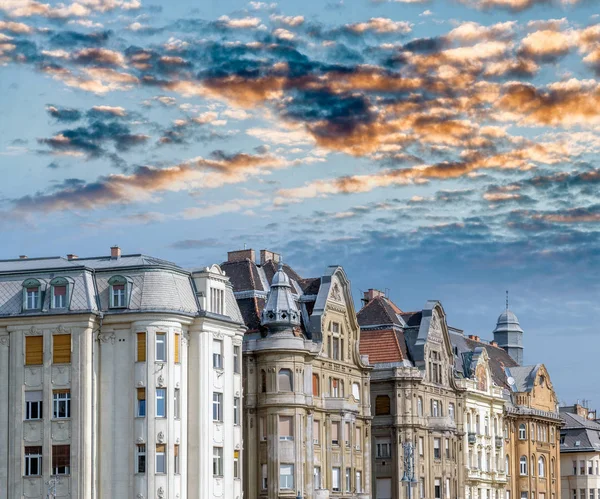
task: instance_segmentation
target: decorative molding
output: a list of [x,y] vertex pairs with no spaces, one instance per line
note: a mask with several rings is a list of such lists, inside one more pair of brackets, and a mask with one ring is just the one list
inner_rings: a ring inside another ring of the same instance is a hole
[[71,330],[66,328],[62,325],[59,325],[56,329],[52,331],[52,334],[70,334]]
[[136,443],[138,444],[142,444],[146,442],[145,441],[143,437],[139,437],[136,439]]
[[32,327],[28,330],[24,332],[25,336],[36,336],[44,334],[34,326],[30,326]]
[[220,340],[224,339],[224,334],[221,332],[215,332],[214,334],[213,332],[213,337]]
[[190,335],[188,332],[184,332],[181,337],[183,343],[185,344],[189,344],[190,340]]
[[180,438],[179,437],[177,438],[176,439],[175,443],[178,444],[180,443]]
[[157,435],[157,439],[158,443],[164,443],[165,439],[164,433],[161,430]]
[[137,382],[137,386],[139,387],[143,387],[145,386],[144,381],[141,380]]
[[5,346],[9,346],[9,335],[4,335],[0,336],[0,345]]
[[159,499],[163,499],[165,494],[164,489],[162,486],[160,486],[157,491],[157,496]]
[[178,381],[175,385],[175,388],[180,388],[180,384]]
[[114,332],[115,331],[108,331],[106,332],[99,332],[97,337],[98,341],[99,341],[103,343],[108,343],[109,342],[114,345],[116,340],[116,336]]
[[136,499],[144,499],[144,495],[142,493],[138,493],[136,497]]
[[158,376],[157,380],[157,384],[162,387],[163,385],[164,387],[165,380],[162,374]]

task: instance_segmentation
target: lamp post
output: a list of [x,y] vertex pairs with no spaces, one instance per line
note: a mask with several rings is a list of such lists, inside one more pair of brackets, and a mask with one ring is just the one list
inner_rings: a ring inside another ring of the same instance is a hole
[[403,447],[404,461],[404,473],[401,481],[407,484],[408,487],[407,492],[407,499],[411,499],[412,485],[418,482],[417,481],[414,476],[414,447],[412,442],[406,442],[401,446]]

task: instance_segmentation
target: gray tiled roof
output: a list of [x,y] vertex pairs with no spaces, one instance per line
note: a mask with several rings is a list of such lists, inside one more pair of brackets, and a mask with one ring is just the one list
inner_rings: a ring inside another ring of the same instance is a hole
[[561,430],[561,444],[560,449],[561,453],[566,452],[600,452],[600,425],[594,421],[588,420],[576,414],[560,412],[560,417],[564,420],[564,425]]
[[528,392],[533,389],[534,383],[540,364],[529,366],[518,366],[507,368],[507,375],[514,379],[514,383],[512,386],[512,390],[516,392]]

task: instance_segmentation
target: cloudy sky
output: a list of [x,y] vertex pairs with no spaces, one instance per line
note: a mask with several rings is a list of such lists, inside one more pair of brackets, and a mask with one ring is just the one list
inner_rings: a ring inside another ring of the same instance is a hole
[[526,363],[545,362],[562,401],[586,398],[600,408],[595,357],[600,349],[600,240],[600,164],[600,21],[598,0],[283,0],[276,3],[213,0],[142,3],[138,0],[81,0],[71,3],[0,0],[0,258],[76,254],[87,256],[106,254],[115,242],[128,253],[143,252],[193,267],[224,260],[226,251],[246,247],[275,249],[304,276],[319,275],[327,264],[343,264],[352,280],[355,297],[371,286],[386,290],[402,310],[416,310],[428,299],[441,299],[451,324],[488,339],[504,303],[505,289],[525,331]]

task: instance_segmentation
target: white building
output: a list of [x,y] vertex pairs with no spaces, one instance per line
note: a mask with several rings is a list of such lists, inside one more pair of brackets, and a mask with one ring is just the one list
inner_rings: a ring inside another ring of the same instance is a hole
[[0,261],[0,417],[0,498],[45,498],[49,488],[57,497],[117,499],[171,498],[186,499],[222,497],[241,498],[241,344],[245,328],[229,282],[218,266],[189,272],[169,262],[141,255],[121,255],[120,248],[112,247],[111,256],[80,259],[76,256]]

